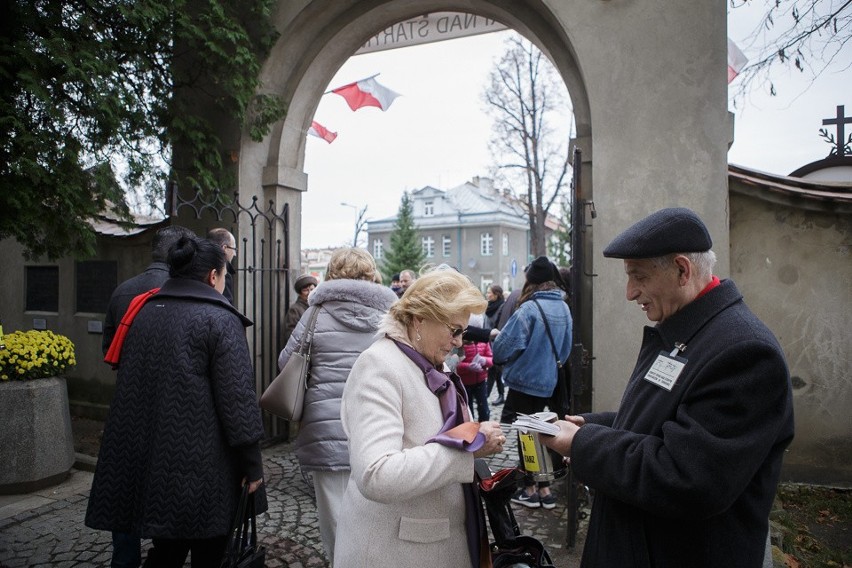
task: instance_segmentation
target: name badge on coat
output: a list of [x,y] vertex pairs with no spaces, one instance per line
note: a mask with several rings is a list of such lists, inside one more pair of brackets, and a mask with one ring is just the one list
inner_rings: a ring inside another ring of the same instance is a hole
[[662,350],[644,377],[644,379],[651,383],[668,391],[671,391],[683,369],[687,361],[685,358],[666,353]]

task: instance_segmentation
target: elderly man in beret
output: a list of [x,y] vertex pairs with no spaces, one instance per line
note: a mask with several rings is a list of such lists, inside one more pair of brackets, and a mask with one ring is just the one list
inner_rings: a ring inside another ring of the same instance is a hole
[[303,274],[297,278],[294,284],[294,288],[297,294],[296,301],[292,303],[287,313],[286,320],[286,328],[284,334],[284,342],[289,338],[302,316],[309,306],[308,301],[308,297],[318,284],[318,280],[314,277],[308,274]]
[[715,258],[710,235],[696,213],[684,208],[669,208],[654,213],[617,236],[603,252],[606,257],[623,259],[627,279],[626,298],[640,307],[655,324],[644,329],[641,349],[618,411],[569,416],[558,422],[561,432],[554,437],[543,437],[544,443],[568,457],[577,477],[596,491],[581,567],[585,568],[634,567],[732,567],[757,568],[763,565],[768,533],[768,518],[780,474],[782,457],[794,434],[790,376],[782,351],[775,337],[745,304],[735,284],[712,275]]

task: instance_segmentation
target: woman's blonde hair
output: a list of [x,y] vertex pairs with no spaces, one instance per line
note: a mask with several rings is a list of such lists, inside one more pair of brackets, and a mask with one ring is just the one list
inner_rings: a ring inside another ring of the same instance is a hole
[[377,267],[375,261],[370,253],[363,249],[357,248],[343,248],[334,251],[329,259],[325,280],[348,279],[359,280],[374,281],[377,273]]
[[389,309],[389,315],[406,327],[416,318],[427,319],[446,323],[452,316],[464,312],[475,314],[484,313],[487,303],[481,291],[465,276],[451,268],[439,267],[417,278],[409,287],[400,299]]

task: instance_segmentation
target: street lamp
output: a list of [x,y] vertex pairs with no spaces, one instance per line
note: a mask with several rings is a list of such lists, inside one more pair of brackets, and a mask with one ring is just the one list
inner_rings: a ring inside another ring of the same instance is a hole
[[364,226],[367,222],[365,216],[367,209],[367,205],[360,209],[356,206],[345,202],[341,202],[340,205],[352,208],[356,211],[357,218],[356,216],[354,237],[352,247],[358,247],[358,238]]

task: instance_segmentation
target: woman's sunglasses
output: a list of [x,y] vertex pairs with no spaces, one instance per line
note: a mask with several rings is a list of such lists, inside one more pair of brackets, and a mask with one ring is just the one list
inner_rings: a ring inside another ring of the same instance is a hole
[[448,328],[451,333],[453,338],[456,338],[460,336],[467,331],[467,328],[456,328],[446,323],[443,324]]

